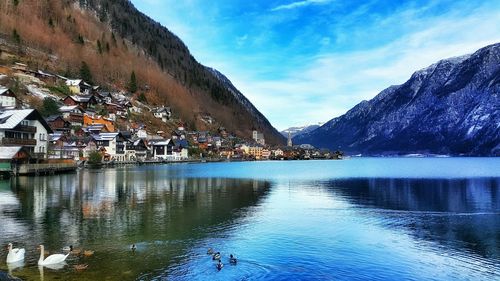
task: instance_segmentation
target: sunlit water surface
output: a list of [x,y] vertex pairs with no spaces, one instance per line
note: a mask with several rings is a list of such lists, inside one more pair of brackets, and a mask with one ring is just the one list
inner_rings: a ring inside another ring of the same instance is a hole
[[[339,161],[258,162],[193,164],[129,167],[100,170],[82,170],[75,174],[30,178],[25,177],[0,182],[0,244],[5,245],[10,242],[27,250],[25,262],[15,266],[6,266],[6,251],[0,253],[0,281],[6,272],[25,280],[500,280],[500,158],[362,158]],[[37,266],[39,244],[44,244],[49,253],[60,253],[62,247],[68,245],[96,251],[92,257],[70,255],[62,269],[41,268]],[[219,272],[206,252],[209,247],[221,252],[224,268]],[[227,258],[231,253],[237,256],[238,264],[231,267]],[[76,264],[89,264],[87,270],[79,272],[72,267]],[[133,243],[137,243],[138,251],[132,252],[128,247]]]

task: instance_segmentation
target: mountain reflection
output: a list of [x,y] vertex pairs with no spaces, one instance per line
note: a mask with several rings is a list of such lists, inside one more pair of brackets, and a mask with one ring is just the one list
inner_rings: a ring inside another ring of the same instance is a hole
[[384,216],[383,222],[390,227],[399,228],[404,227],[416,238],[438,243],[442,246],[464,248],[486,257],[500,258],[500,178],[478,178],[476,179],[349,179],[333,180],[325,183],[328,190],[336,196],[343,198],[356,205],[362,210],[366,210],[370,216]]

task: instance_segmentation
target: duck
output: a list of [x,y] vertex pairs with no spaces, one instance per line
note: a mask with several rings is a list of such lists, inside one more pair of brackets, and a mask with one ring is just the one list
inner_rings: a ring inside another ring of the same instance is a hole
[[68,255],[59,254],[55,254],[51,255],[44,259],[44,247],[45,246],[41,245],[39,247],[41,253],[40,254],[40,259],[39,257],[38,265],[47,265],[58,264],[64,262],[67,257],[68,257],[70,253],[66,254]]
[[73,246],[70,246],[70,253],[76,255],[80,255],[82,251],[82,249],[73,248]]
[[75,270],[80,271],[82,271],[88,268],[88,264],[78,264],[73,266]]
[[135,252],[135,251],[137,248],[136,244],[132,244],[130,247],[131,251],[134,252]]
[[20,248],[13,248],[13,244],[9,242],[8,247],[8,253],[6,262],[9,263],[15,263],[24,260],[25,254],[25,250],[24,248],[18,249]]
[[230,264],[235,265],[237,264],[237,260],[236,257],[233,256],[233,254],[230,254],[230,256],[229,260]]
[[223,265],[221,261],[219,260],[217,264],[216,265],[217,270],[220,271],[223,267]]
[[84,256],[90,257],[91,256],[94,254],[94,251],[90,250],[85,250],[84,252]]
[[64,246],[62,249],[62,251],[67,252],[68,252],[72,251],[73,247],[72,245],[68,246]]
[[221,258],[220,252],[216,252],[218,253],[213,254],[212,259],[215,260],[220,260]]
[[214,250],[211,248],[210,247],[207,251],[208,256],[209,255],[213,255],[214,254]]

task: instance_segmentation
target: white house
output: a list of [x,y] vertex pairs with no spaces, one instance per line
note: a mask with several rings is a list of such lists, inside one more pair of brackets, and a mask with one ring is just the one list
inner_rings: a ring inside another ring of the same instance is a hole
[[34,156],[34,153],[38,154],[38,157],[45,157],[48,149],[48,140],[49,134],[53,132],[50,127],[36,109],[25,109],[23,110],[7,110],[1,113],[0,114],[0,135],[1,145],[6,146],[21,146]]
[[104,156],[105,160],[126,161],[128,160],[126,154],[126,142],[124,137],[118,132],[113,133],[101,133],[92,135],[92,139],[93,139],[98,149],[99,150],[104,152]]
[[170,107],[161,107],[154,109],[153,112],[154,117],[160,119],[164,122],[167,122],[171,117],[171,111]]
[[10,89],[6,88],[0,87],[0,108],[4,108],[13,109],[16,107],[16,97],[12,91]]
[[171,139],[166,139],[168,140],[163,140],[156,142],[152,145],[153,153],[153,158],[156,160],[164,160],[175,161],[177,157],[174,152],[174,147],[175,145]]

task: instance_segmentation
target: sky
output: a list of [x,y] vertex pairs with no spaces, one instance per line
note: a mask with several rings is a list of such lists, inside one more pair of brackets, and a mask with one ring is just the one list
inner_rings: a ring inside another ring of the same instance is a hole
[[159,22],[182,39],[196,59],[203,64],[217,69],[228,77],[239,90],[262,112],[277,129],[282,130],[294,126],[323,123],[346,112],[361,101],[371,99],[388,86],[405,83],[415,71],[426,67],[442,59],[471,53],[487,45],[500,42],[500,0],[389,1],[345,0],[132,0],[133,4],[142,12]]

